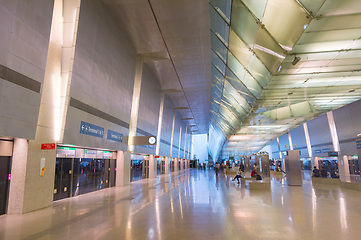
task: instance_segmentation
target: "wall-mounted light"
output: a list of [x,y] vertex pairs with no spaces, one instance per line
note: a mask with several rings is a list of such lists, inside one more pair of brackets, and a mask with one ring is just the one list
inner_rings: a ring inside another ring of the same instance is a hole
[[301,59],[301,57],[299,57],[295,56],[294,60],[292,61],[292,65],[296,65]]

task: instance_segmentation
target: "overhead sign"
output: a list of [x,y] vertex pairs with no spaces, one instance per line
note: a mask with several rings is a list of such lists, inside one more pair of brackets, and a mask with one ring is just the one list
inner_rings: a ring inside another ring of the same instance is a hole
[[151,149],[155,149],[154,145],[148,145],[148,148]]
[[113,152],[109,151],[103,151],[103,158],[106,159],[112,159],[113,157]]
[[107,139],[119,142],[122,142],[123,140],[123,134],[110,130],[108,130],[107,135]]
[[41,144],[41,150],[51,150],[55,149],[55,143],[45,143]]
[[338,152],[333,152],[329,151],[328,154],[329,157],[337,157],[338,156]]
[[322,149],[322,153],[326,153],[330,152],[330,148],[326,148],[328,149]]
[[57,149],[57,157],[69,157],[67,158],[75,157],[75,148],[67,147],[62,147],[58,146]]
[[321,150],[314,150],[315,153],[318,154],[316,153],[321,153]]
[[83,134],[92,136],[97,137],[103,138],[104,132],[104,128],[98,126],[85,122],[81,121],[80,128],[80,133]]
[[84,158],[97,158],[97,150],[95,150],[85,149],[84,152]]

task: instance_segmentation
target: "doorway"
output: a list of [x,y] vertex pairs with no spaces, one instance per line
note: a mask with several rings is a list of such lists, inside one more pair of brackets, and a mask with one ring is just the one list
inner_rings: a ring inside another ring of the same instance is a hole
[[0,215],[1,215],[6,213],[8,198],[8,194],[10,181],[10,171],[11,161],[11,157],[7,156],[0,156]]

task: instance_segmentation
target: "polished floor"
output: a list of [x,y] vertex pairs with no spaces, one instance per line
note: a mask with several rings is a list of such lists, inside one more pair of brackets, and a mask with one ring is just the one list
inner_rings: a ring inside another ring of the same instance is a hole
[[271,191],[258,191],[252,192],[223,175],[217,177],[213,171],[195,170],[189,170],[182,173],[134,182],[129,186],[106,189],[55,202],[53,207],[22,215],[6,215],[0,216],[0,239],[14,240],[19,239],[88,239],[135,239],[257,239],[360,239],[361,219],[361,193],[350,190],[341,190],[339,186],[319,184],[313,185],[307,173],[302,187],[288,187],[282,177],[272,178]]

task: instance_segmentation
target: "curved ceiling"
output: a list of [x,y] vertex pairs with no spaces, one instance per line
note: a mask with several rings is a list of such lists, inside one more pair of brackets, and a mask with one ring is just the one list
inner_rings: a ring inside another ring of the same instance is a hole
[[218,138],[218,145],[213,144],[211,151],[216,158],[223,147],[223,155],[246,155],[257,151],[277,137],[306,122],[326,112],[361,99],[361,2],[356,0],[345,0],[341,1],[323,0],[210,0],[212,67],[211,71],[212,79],[210,116],[211,132],[210,141]]

